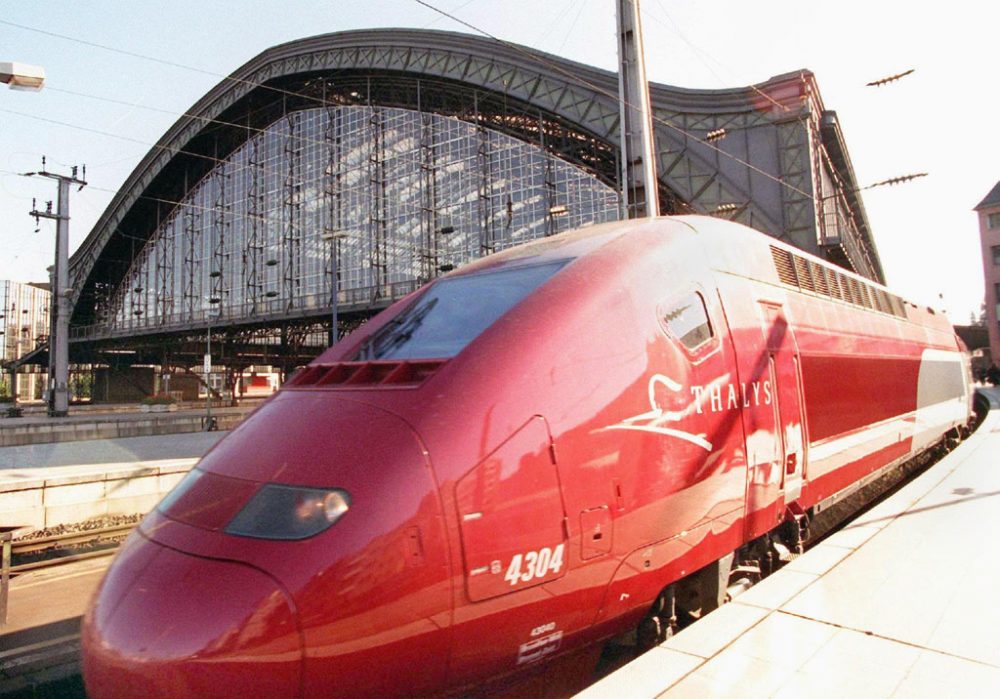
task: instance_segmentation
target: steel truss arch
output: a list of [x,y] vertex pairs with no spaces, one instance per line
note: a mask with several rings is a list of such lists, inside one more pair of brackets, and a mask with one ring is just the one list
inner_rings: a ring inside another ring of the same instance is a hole
[[[400,108],[454,117],[543,147],[554,156],[585,171],[599,181],[617,188],[618,101],[616,76],[611,73],[529,49],[482,38],[448,32],[412,30],[367,30],[318,36],[279,45],[260,54],[217,85],[172,126],[135,169],[71,261],[75,326],[97,322],[96,311],[134,267],[142,242],[152,236],[167,207],[181,201],[225,159],[250,140],[290,113],[332,106],[372,106]],[[751,87],[708,91],[652,85],[662,210],[724,214],[825,256],[878,280],[883,276],[834,114],[824,111],[812,74],[800,70]],[[244,282],[256,305],[261,282],[260,255],[250,249],[229,253],[243,256],[250,271]],[[286,207],[288,242],[298,244],[295,219],[299,204],[291,200]],[[706,143],[707,134],[725,128],[727,137],[717,144]],[[182,303],[163,292],[160,307]],[[285,266],[286,285],[294,284],[295,269]],[[224,226],[227,212],[216,210],[217,226]],[[151,282],[166,285],[167,271]],[[178,251],[179,268],[188,263]],[[189,241],[177,241],[180,252]]]

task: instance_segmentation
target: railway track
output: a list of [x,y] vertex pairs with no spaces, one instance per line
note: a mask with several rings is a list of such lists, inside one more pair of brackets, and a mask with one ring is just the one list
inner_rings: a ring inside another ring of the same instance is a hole
[[111,555],[116,551],[119,543],[137,526],[137,522],[132,522],[29,539],[24,539],[12,542],[11,551],[13,565],[10,568],[10,574],[14,575],[49,568],[76,561]]

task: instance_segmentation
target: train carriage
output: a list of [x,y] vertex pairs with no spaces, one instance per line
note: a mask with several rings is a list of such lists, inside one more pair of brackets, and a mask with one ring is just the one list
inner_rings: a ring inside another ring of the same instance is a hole
[[500,677],[531,671],[556,657],[636,628],[647,642],[662,638],[679,612],[707,611],[723,599],[734,569],[800,544],[810,517],[862,482],[963,430],[971,413],[968,363],[945,316],[905,302],[886,289],[737,224],[701,217],[674,217],[607,224],[546,239],[474,262],[402,300],[320,356],[213,449],[146,519],[122,549],[84,619],[83,668],[88,691],[95,696],[231,695],[264,687],[268,696],[399,695],[463,692]]

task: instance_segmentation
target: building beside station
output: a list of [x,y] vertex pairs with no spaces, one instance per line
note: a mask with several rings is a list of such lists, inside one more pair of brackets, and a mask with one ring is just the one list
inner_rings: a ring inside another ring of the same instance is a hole
[[[47,285],[0,280],[0,366],[5,367],[47,343],[49,332],[49,313],[51,296]],[[17,372],[16,378],[9,372],[0,372],[0,401],[11,399],[15,391],[13,384],[16,382],[17,401],[41,400],[47,378],[47,368],[28,365]]]
[[985,314],[992,362],[1000,364],[1000,181],[993,188],[975,208],[978,215],[985,285]]
[[[368,30],[317,36],[270,48],[224,79],[181,117],[143,158],[71,259],[71,362],[121,368],[153,366],[156,376],[196,372],[211,339],[212,365],[220,367],[224,385],[235,392],[241,377],[292,371],[328,346],[336,310],[338,336],[430,280],[481,256],[567,230],[621,218],[617,74],[494,40],[448,32],[413,30]],[[802,69],[751,86],[721,90],[693,90],[650,84],[661,213],[703,213],[737,220],[880,282],[884,277],[836,113],[825,109],[813,74]]]

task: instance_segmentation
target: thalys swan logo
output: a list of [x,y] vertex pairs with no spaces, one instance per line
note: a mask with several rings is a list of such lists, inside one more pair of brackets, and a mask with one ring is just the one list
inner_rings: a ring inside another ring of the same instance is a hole
[[624,419],[620,423],[606,427],[604,430],[630,430],[654,433],[672,437],[691,443],[711,452],[713,445],[702,436],[665,426],[669,423],[677,423],[694,410],[701,412],[693,400],[685,409],[677,411],[666,410],[659,404],[657,396],[658,387],[662,387],[673,393],[682,393],[683,385],[668,377],[661,374],[654,374],[650,379],[648,385],[648,395],[650,411]]
[[630,430],[654,433],[681,439],[711,452],[712,444],[704,436],[667,426],[671,423],[677,423],[693,414],[716,413],[753,406],[768,405],[772,404],[772,390],[770,381],[754,381],[749,384],[736,385],[720,379],[708,385],[695,385],[690,387],[690,399],[681,410],[667,410],[662,405],[664,394],[682,399],[684,386],[670,377],[655,373],[648,382],[649,411],[623,420],[602,430]]

